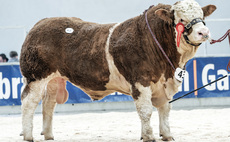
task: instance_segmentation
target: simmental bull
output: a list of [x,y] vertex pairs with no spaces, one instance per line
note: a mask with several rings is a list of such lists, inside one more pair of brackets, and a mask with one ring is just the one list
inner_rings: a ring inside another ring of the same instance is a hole
[[[116,91],[132,96],[134,100],[142,125],[141,138],[145,141],[155,141],[150,123],[153,106],[156,107],[159,113],[159,123],[160,131],[159,133],[163,140],[168,141],[173,140],[168,122],[169,112],[171,107],[169,103],[181,84],[181,79],[186,62],[194,56],[200,44],[210,38],[210,33],[203,21],[205,17],[210,15],[217,7],[213,5],[209,5],[201,8],[198,3],[193,0],[184,0],[171,5],[160,4],[151,7],[141,15],[118,24],[98,24],[84,21],[78,18],[70,17],[47,18],[40,21],[33,27],[27,36],[21,50],[20,63],[21,71],[25,79],[25,88],[21,94],[22,106],[22,123],[24,140],[33,141],[32,131],[33,127],[33,117],[35,109],[42,99],[43,127],[42,133],[46,141],[54,139],[52,131],[52,123],[54,108],[57,103],[61,104],[66,102],[68,98],[68,93],[66,89],[66,80],[80,88],[94,100],[102,99],[103,97]],[[177,25],[184,25],[178,29]],[[184,33],[181,29],[185,28]]]

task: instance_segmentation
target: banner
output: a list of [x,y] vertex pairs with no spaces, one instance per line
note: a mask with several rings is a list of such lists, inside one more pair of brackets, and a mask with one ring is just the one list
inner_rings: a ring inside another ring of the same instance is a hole
[[[186,66],[186,71],[184,80],[181,87],[179,87],[179,92],[173,97],[176,98],[205,85],[223,76],[228,74],[226,67],[228,62],[230,58],[228,57],[210,57],[206,58],[195,58],[189,61]],[[23,80],[20,71],[19,65],[5,64],[1,64],[0,67],[0,106],[11,105],[21,105],[20,95],[24,87],[23,84]],[[92,101],[88,95],[87,95],[81,90],[68,82],[67,85],[67,89],[69,93],[69,100],[65,103],[80,103],[103,102],[108,102],[129,101],[133,101],[132,97],[116,92],[98,101]],[[229,82],[229,77],[226,78],[204,88],[185,97],[186,98],[192,98],[199,97],[197,98],[212,97],[230,97]]]
[[[176,98],[190,92],[207,84],[215,80],[228,74],[227,68],[227,64],[228,64],[230,58],[228,57],[208,57],[204,58],[196,58],[189,60],[187,64],[186,65],[186,75],[183,82],[182,86],[179,88],[179,92],[173,97]],[[230,97],[229,82],[229,76],[204,88],[185,97],[186,98],[194,98],[199,97],[197,98],[212,97]]]

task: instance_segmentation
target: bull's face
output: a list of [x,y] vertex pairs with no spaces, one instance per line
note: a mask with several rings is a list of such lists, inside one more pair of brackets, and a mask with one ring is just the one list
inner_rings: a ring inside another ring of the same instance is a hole
[[216,6],[212,5],[204,6],[206,7],[201,8],[197,2],[193,0],[186,0],[178,2],[177,3],[173,5],[172,9],[174,12],[174,23],[176,24],[181,23],[184,25],[185,29],[183,33],[183,36],[188,44],[194,45],[198,45],[203,42],[210,38],[211,35],[210,34],[209,29],[205,26],[205,22],[203,21],[205,17],[210,15],[216,10]]
[[178,30],[176,30],[176,39],[175,40],[180,43],[180,39],[184,38],[181,42],[186,41],[188,45],[189,44],[194,46],[198,46],[203,42],[210,38],[210,34],[209,30],[205,25],[204,18],[210,15],[216,10],[216,6],[214,5],[209,5],[202,8],[199,5],[195,0],[184,0],[176,3],[172,6],[171,11],[168,11],[164,9],[159,9],[154,13],[157,15],[162,19],[174,25],[175,25],[175,30],[178,24],[180,24],[184,28],[184,32],[183,32],[181,37],[178,38]]

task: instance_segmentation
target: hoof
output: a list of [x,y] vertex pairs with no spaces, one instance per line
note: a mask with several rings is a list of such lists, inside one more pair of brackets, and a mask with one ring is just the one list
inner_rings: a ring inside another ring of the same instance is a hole
[[42,130],[41,135],[44,135],[44,139],[47,140],[54,140],[54,136],[52,134],[48,134],[43,131]]
[[163,136],[162,141],[175,141],[173,137],[165,138]]
[[143,140],[143,142],[152,142],[156,142],[156,140],[146,140],[144,141],[143,137],[141,136],[140,140]]
[[27,140],[23,139],[25,140],[23,141],[34,142],[34,140]]
[[23,140],[29,142],[35,142],[32,140]]
[[54,140],[54,137],[52,136],[45,136],[45,140]]
[[22,131],[20,135],[23,136],[23,140],[26,141],[30,142],[34,142],[33,137],[34,136],[29,136],[25,133]]
[[20,134],[20,136],[23,136],[23,130]]
[[143,140],[143,142],[156,142],[156,140],[150,140],[144,141],[143,139],[141,136],[142,139],[140,140]]
[[173,137],[171,136],[169,136],[167,137],[162,134],[159,134],[161,135],[159,136],[163,138],[160,140],[165,141],[175,141]]

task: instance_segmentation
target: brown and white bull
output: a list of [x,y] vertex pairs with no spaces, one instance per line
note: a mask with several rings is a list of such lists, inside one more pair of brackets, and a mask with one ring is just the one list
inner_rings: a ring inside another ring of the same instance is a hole
[[[141,120],[142,128],[141,136],[144,141],[155,141],[150,123],[153,106],[157,108],[159,115],[160,136],[166,141],[173,140],[168,122],[169,112],[171,107],[169,102],[177,91],[182,82],[176,78],[174,67],[183,69],[187,61],[193,57],[197,50],[200,44],[210,38],[210,33],[203,21],[205,17],[210,15],[217,8],[213,5],[209,5],[201,8],[198,3],[193,0],[184,0],[171,5],[160,4],[150,8],[143,14],[118,24],[99,24],[83,21],[78,18],[63,17],[51,18],[47,18],[40,21],[33,27],[27,36],[21,50],[20,63],[21,71],[25,79],[25,88],[22,93],[21,97],[22,103],[22,123],[24,140],[33,141],[32,131],[33,127],[33,117],[35,109],[42,99],[43,127],[42,133],[47,141],[54,139],[52,131],[52,123],[54,108],[57,103],[65,103],[68,98],[68,93],[66,89],[66,81],[69,81],[76,86],[80,88],[94,100],[102,99],[103,97],[116,91],[132,96],[134,100],[138,114]],[[175,27],[178,23],[182,23],[187,28],[178,42],[178,32]],[[151,32],[155,35],[157,39],[164,51],[161,51],[152,36]],[[177,42],[181,43],[177,48]],[[150,30],[147,24],[149,24]]]

